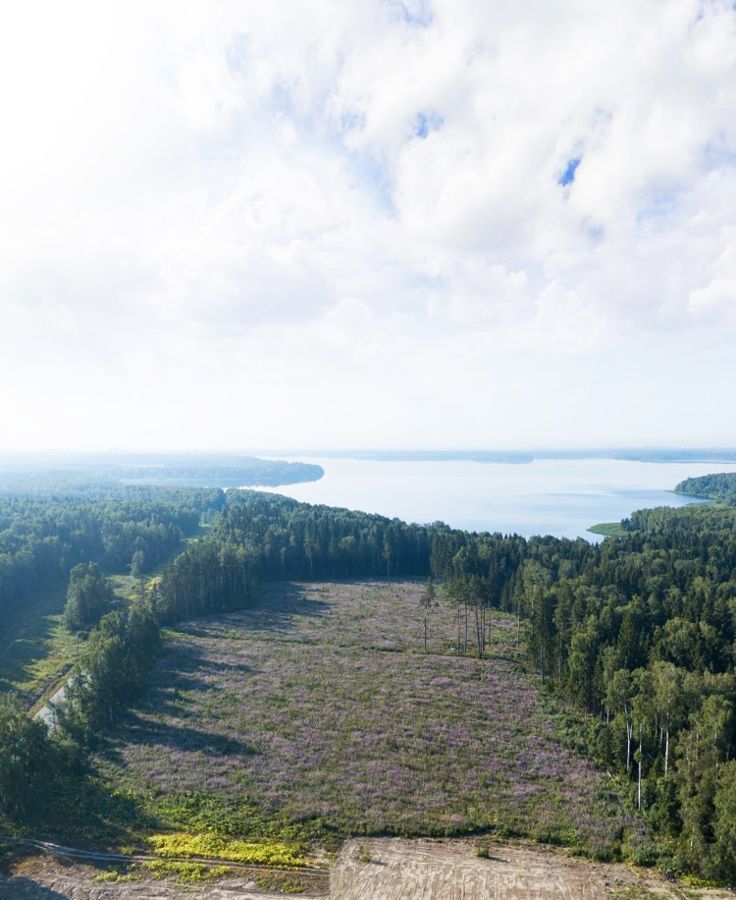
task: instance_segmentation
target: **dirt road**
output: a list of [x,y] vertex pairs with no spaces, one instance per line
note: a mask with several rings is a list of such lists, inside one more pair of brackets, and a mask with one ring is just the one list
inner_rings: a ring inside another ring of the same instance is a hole
[[61,703],[64,699],[69,681],[65,681],[62,685],[56,689],[43,706],[35,713],[34,718],[40,720],[44,721],[48,728],[53,731],[56,727],[56,713],[53,705]]
[[[347,841],[332,873],[329,900],[597,900],[607,898],[622,900],[724,900],[736,897],[733,892],[686,889],[651,874],[635,872],[622,865],[598,864],[570,857],[564,853],[530,844],[491,844],[489,859],[477,856],[477,842],[460,840],[366,839]],[[0,899],[5,900],[148,900],[184,900],[195,897],[205,900],[283,900],[288,895],[259,892],[254,883],[244,878],[231,878],[207,887],[185,887],[150,880],[116,883],[94,883],[95,871],[79,864],[65,866],[49,857],[24,861],[11,877],[0,877]]]

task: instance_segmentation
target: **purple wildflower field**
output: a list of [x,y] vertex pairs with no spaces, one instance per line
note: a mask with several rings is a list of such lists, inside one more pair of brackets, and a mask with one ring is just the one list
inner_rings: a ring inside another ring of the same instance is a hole
[[195,791],[248,799],[266,812],[297,821],[319,816],[342,834],[451,835],[494,828],[585,847],[605,855],[628,822],[606,776],[555,738],[553,716],[538,699],[536,688],[515,659],[516,620],[495,613],[489,659],[480,660],[451,653],[457,631],[455,609],[443,602],[430,613],[429,652],[424,654],[420,583],[359,583],[271,585],[257,607],[178,627],[144,697],[112,736],[110,750],[99,762],[106,779],[133,792],[179,796]]

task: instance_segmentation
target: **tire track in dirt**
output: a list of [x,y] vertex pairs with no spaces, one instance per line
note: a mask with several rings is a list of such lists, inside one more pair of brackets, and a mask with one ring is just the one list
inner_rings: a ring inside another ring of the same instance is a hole
[[[478,841],[454,840],[355,839],[345,844],[332,875],[330,900],[597,900],[605,898],[647,898],[663,900],[681,900],[686,894],[674,884],[654,875],[636,872],[623,865],[601,864],[567,856],[562,852],[528,844],[489,844],[489,859],[477,856]],[[736,896],[730,891],[694,891],[689,887],[687,896],[701,900],[717,900]]]
[[[331,875],[329,899],[326,894],[300,894],[307,900],[486,900],[672,900],[733,900],[736,894],[730,891],[686,889],[653,873],[632,870],[623,865],[597,863],[568,856],[562,851],[523,842],[511,844],[487,844],[488,858],[477,857],[478,840],[393,839],[351,839],[344,846]],[[123,883],[98,883],[94,881],[95,870],[78,863],[64,866],[55,857],[36,858],[20,866],[15,877],[0,877],[0,900],[155,900],[184,900],[195,897],[205,900],[284,900],[289,895],[259,890],[254,882],[246,877],[226,878],[212,885],[183,887],[173,883],[141,879]]]

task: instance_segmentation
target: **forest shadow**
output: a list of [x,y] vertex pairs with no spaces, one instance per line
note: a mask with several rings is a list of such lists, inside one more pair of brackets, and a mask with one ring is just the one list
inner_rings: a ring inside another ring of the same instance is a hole
[[0,900],[67,900],[72,895],[57,892],[26,877],[6,877],[0,879]]
[[64,595],[56,590],[34,592],[25,605],[3,624],[0,636],[0,689],[4,692],[15,690],[17,682],[27,680],[32,674],[33,666],[46,656],[53,632],[64,604]]
[[[207,653],[197,639],[226,643],[233,640],[231,631],[234,626],[251,636],[267,633],[285,634],[298,629],[295,616],[306,616],[313,619],[325,617],[332,604],[327,600],[306,599],[304,586],[289,583],[268,586],[264,597],[253,606],[242,610],[220,613],[216,617],[182,625],[183,638],[168,645],[142,698],[127,711],[114,729],[101,739],[99,756],[124,767],[123,749],[126,745],[205,754],[214,757],[254,755],[259,751],[243,741],[214,732],[181,724],[181,720],[192,720],[193,714],[189,693],[223,691],[223,676],[238,680],[258,675],[253,667],[236,659],[231,661],[224,646],[221,654],[210,644]],[[177,724],[170,722],[171,717],[180,720]]]
[[334,604],[328,600],[317,599],[312,596],[317,592],[326,594],[328,589],[309,587],[310,598],[306,598],[307,586],[297,582],[268,582],[262,586],[262,594],[255,603],[231,610],[223,610],[201,618],[188,620],[176,627],[188,639],[194,638],[212,641],[227,641],[232,639],[230,631],[235,629],[254,634],[279,632],[284,633],[297,628],[293,617],[300,617],[312,619],[325,617]]
[[[182,642],[167,653],[142,698],[127,709],[113,728],[98,736],[97,753],[103,758],[124,766],[122,751],[123,746],[159,747],[189,752],[202,752],[208,756],[251,755],[257,751],[246,743],[220,734],[180,724],[173,724],[172,719],[191,721],[194,717],[188,693],[218,692],[222,689],[221,676],[228,673],[245,678],[254,672],[251,666],[208,659],[193,642]],[[208,679],[208,673],[217,676]]]
[[[264,588],[263,594],[256,604],[240,612],[246,626],[251,632],[283,633],[296,629],[297,625],[293,621],[294,617],[313,619],[325,618],[334,604],[328,600],[314,598],[315,588],[309,588],[310,598],[306,597],[307,587],[299,583],[289,582],[268,583]],[[319,593],[327,593],[325,588]]]
[[[132,714],[138,712],[154,712],[158,714],[181,715],[189,715],[185,700],[180,696],[189,692],[209,692],[221,689],[220,677],[224,674],[246,676],[254,673],[253,668],[245,663],[210,658],[203,653],[201,647],[189,641],[179,643],[168,648],[155,670],[151,681],[147,687],[142,699],[132,706]],[[129,712],[122,721],[123,727],[130,716]]]
[[55,778],[47,796],[29,813],[24,823],[33,837],[85,849],[94,850],[104,847],[128,845],[139,841],[141,832],[156,830],[160,823],[143,809],[139,799],[101,780],[93,764],[84,760],[79,767],[61,774]]
[[128,716],[124,728],[118,731],[116,735],[104,740],[99,752],[104,758],[121,765],[125,765],[121,752],[122,745],[131,746],[164,748],[171,750],[193,753],[201,752],[210,757],[241,756],[250,756],[257,753],[256,749],[242,740],[217,733],[157,720],[153,722],[139,717],[133,713]]

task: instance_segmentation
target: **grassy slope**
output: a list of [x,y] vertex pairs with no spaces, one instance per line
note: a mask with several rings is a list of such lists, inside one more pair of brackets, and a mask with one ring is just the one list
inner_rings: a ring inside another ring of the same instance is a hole
[[67,632],[62,623],[62,614],[65,602],[65,588],[59,588],[36,592],[28,598],[21,611],[13,621],[9,621],[4,629],[3,643],[0,647],[0,691],[15,691],[28,706],[41,698],[64,674],[72,664],[79,647],[79,640]]
[[[0,691],[14,691],[27,706],[37,707],[64,677],[73,664],[81,646],[81,639],[67,631],[63,624],[63,610],[66,598],[65,587],[36,592],[29,597],[21,612],[4,629],[3,643],[0,647]],[[117,595],[122,602],[130,601],[138,589],[136,583],[130,576],[118,575],[110,577]]]
[[[29,596],[13,618],[6,618],[3,623],[3,633],[0,645],[0,692],[14,692],[33,711],[42,705],[58,684],[63,682],[81,647],[81,639],[67,631],[63,624],[63,611],[66,599],[66,585],[35,592]],[[129,575],[118,574],[109,576],[118,599],[122,603],[128,603],[139,595],[140,583]],[[184,539],[185,544],[197,539],[205,530],[199,527],[196,534]],[[181,551],[178,549],[172,553],[172,557]]]
[[454,834],[494,828],[582,846],[604,855],[613,847],[626,821],[609,781],[556,740],[554,715],[538,700],[535,688],[514,660],[515,621],[502,615],[494,616],[492,653],[487,661],[452,655],[456,629],[454,611],[445,603],[432,612],[429,655],[422,653],[421,584],[368,584],[276,585],[257,608],[183,626],[174,633],[145,698],[111,737],[98,762],[101,778],[141,811],[141,829],[226,832],[257,837],[339,837],[349,834]]

